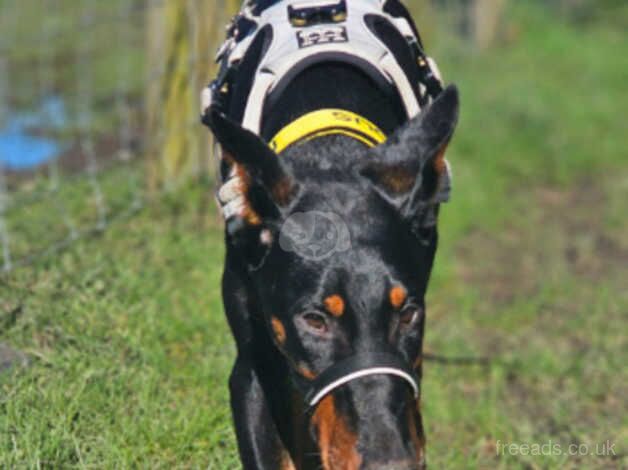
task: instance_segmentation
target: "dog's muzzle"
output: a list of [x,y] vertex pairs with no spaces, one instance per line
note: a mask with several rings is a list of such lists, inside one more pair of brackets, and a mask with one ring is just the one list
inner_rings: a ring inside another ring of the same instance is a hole
[[320,374],[317,378],[308,384],[305,395],[305,401],[311,410],[326,396],[346,384],[360,378],[377,375],[392,375],[404,380],[411,386],[415,398],[419,399],[420,389],[415,372],[404,359],[392,353],[366,353],[349,357],[333,365]]

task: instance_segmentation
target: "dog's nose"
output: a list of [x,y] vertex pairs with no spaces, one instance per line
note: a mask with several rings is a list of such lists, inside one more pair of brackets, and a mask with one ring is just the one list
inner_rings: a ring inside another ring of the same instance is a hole
[[377,463],[373,463],[366,466],[364,470],[421,470],[419,465],[416,461],[408,460],[402,460],[404,461],[387,462]]

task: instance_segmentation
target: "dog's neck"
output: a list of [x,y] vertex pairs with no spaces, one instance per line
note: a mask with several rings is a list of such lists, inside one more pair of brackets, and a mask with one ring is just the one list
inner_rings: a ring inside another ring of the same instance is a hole
[[310,67],[293,79],[273,105],[265,110],[261,133],[263,138],[268,141],[285,126],[306,113],[325,108],[338,108],[348,110],[366,118],[374,123],[388,135],[406,120],[405,110],[397,93],[384,90],[373,82],[369,77],[354,67],[347,64],[329,62]]

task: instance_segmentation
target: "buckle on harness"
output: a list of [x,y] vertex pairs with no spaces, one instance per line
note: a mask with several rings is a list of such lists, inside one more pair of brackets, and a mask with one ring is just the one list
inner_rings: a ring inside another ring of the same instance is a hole
[[311,2],[301,7],[290,5],[288,7],[288,14],[290,22],[294,27],[304,27],[324,23],[339,23],[345,21],[347,17],[347,9],[345,0],[341,0],[330,4],[329,2]]

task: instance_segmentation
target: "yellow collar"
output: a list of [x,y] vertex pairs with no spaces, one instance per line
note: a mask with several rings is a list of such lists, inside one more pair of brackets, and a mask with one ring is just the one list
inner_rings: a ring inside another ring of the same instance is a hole
[[355,139],[370,147],[373,147],[386,141],[387,137],[377,126],[367,119],[349,111],[338,109],[322,109],[307,114],[290,123],[276,134],[269,144],[274,151],[279,154],[291,145],[318,137],[336,134],[346,135]]

